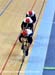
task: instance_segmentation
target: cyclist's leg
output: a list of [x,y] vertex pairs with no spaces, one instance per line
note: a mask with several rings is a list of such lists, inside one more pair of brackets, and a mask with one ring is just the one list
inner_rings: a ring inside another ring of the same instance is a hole
[[30,46],[31,45],[33,40],[32,37],[28,37],[27,41],[28,39],[28,44],[26,54],[27,57],[28,55],[28,53]]
[[19,41],[22,43],[21,50],[23,50],[24,43],[23,45],[24,41],[23,43],[24,39],[24,38],[22,34],[20,34],[19,37]]

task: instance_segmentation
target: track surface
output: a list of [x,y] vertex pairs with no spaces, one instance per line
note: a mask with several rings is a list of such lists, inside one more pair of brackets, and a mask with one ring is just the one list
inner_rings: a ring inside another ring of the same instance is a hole
[[[9,0],[10,1],[12,2],[8,2],[8,0],[4,0],[6,1],[2,0],[3,1],[0,0],[0,6],[1,6],[0,9],[0,13],[3,11],[2,15],[1,13],[0,16],[0,51],[1,49],[0,56],[0,75],[2,74],[3,75],[17,75],[19,67],[20,67],[22,60],[22,55],[23,55],[21,50],[20,49],[21,44],[18,42],[17,41],[17,37],[19,34],[21,30],[20,27],[21,23],[25,16],[25,14],[28,10],[33,9],[36,13],[37,18],[38,18],[42,5],[44,0],[26,0],[24,5],[24,0],[19,0],[21,1],[15,0],[11,0],[13,1]],[[24,69],[26,64],[27,64],[28,60],[26,60],[26,62],[24,66]],[[38,28],[38,24],[37,27],[36,32]]]

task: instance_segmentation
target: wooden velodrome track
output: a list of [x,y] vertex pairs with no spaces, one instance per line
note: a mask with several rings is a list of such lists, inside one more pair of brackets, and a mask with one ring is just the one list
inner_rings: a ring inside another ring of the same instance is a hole
[[[22,57],[23,55],[21,49],[20,50],[21,45],[18,40],[18,42],[17,43],[17,38],[21,30],[20,26],[22,21],[25,17],[26,12],[31,9],[32,9],[36,12],[37,20],[36,24],[34,25],[36,25],[35,29],[35,33],[34,34],[33,39],[35,39],[35,37],[37,33],[38,28],[40,23],[41,17],[42,19],[43,12],[46,2],[45,0],[7,0],[3,1],[5,0],[0,0],[0,75],[17,75],[21,64],[22,62]],[[31,47],[29,52],[29,56],[25,58],[25,60],[21,70],[20,75],[26,75],[24,74],[26,66],[27,65],[31,50],[34,43],[34,40],[33,42],[33,43]]]

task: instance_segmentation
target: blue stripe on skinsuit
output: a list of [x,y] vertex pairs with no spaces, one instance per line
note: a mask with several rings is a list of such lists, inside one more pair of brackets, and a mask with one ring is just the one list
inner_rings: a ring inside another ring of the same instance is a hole
[[26,68],[25,73],[25,75],[42,75],[43,71],[43,69],[45,61],[47,50],[48,45],[49,41],[49,39],[51,31],[52,23],[54,14],[55,6],[55,0],[48,0],[47,3],[46,7],[42,20],[39,28],[38,33],[37,35],[34,43],[35,43],[32,49],[31,55],[29,59],[29,61]]

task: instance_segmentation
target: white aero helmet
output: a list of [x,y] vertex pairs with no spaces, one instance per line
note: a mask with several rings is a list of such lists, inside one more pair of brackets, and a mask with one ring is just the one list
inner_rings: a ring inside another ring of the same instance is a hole
[[30,36],[28,35],[32,34],[32,30],[30,29],[26,29],[22,31],[22,35],[25,36]]
[[26,17],[24,20],[25,23],[33,23],[32,19],[30,17]]
[[32,10],[31,10],[27,12],[27,15],[31,16],[35,15],[35,12]]

